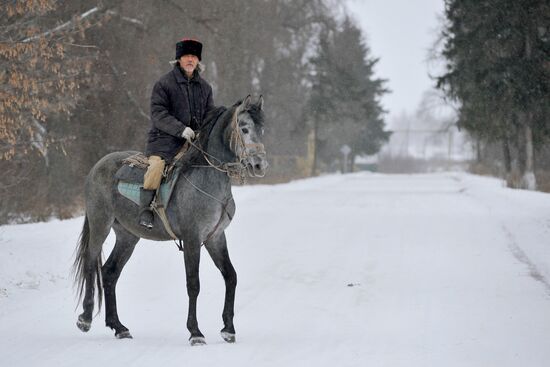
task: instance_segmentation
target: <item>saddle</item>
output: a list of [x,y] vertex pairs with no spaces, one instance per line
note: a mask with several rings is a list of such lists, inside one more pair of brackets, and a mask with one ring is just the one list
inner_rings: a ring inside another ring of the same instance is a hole
[[[115,174],[115,178],[118,180],[117,187],[118,192],[124,197],[128,199],[138,206],[140,205],[140,190],[143,185],[144,176],[148,166],[148,158],[142,153],[137,153],[123,160],[123,165],[119,168]],[[168,204],[178,177],[183,168],[182,166],[176,164],[187,150],[185,146],[176,157],[182,153],[182,155],[171,164],[165,167],[160,187],[157,190],[151,205],[154,210],[161,220],[165,229],[173,240],[178,240],[171,227],[168,220],[165,209]],[[183,246],[180,239],[178,247],[183,252]]]
[[[115,179],[118,179],[117,190],[121,195],[138,205],[140,204],[140,189],[143,185],[144,180],[144,176],[149,165],[148,159],[143,153],[139,152],[127,158],[122,161],[123,165],[119,168],[115,174]],[[167,206],[175,184],[180,173],[189,166],[182,161],[189,148],[189,144],[186,143],[170,164],[166,166],[159,190],[157,190],[155,201],[165,207]]]
[[123,160],[123,165],[115,174],[116,179],[131,183],[143,183],[145,173],[148,167],[148,159],[143,153],[139,152]]

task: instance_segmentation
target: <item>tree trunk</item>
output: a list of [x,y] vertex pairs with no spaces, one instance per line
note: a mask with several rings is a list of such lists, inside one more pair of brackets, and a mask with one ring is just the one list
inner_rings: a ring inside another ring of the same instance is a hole
[[313,124],[313,147],[312,151],[313,155],[313,160],[312,167],[310,175],[312,176],[316,176],[317,175],[318,167],[318,151],[317,153],[318,147],[318,143],[317,139],[318,131],[318,123],[316,119],[314,119]]
[[506,177],[507,187],[517,189],[522,187],[522,177],[524,170],[524,161],[525,163],[524,154],[525,150],[523,148],[524,145],[523,140],[523,134],[521,134],[521,124],[511,135],[507,133],[506,139],[510,160],[510,170]]
[[511,173],[512,167],[510,144],[508,136],[506,136],[503,140],[503,145],[502,143],[504,161],[505,175],[507,176]]
[[534,172],[534,154],[533,141],[532,130],[528,122],[530,122],[532,114],[529,111],[526,115],[527,122],[524,126],[525,138],[525,169],[523,174],[522,183],[523,188],[530,190],[536,190],[536,178]]
[[[528,106],[527,111],[522,114],[524,130],[525,146],[525,170],[523,171],[522,184],[523,188],[530,190],[536,190],[536,180],[534,172],[534,164],[533,141],[533,134],[531,129],[533,118],[533,113]],[[529,33],[526,33],[525,38],[525,58],[530,61],[532,54],[532,47]]]
[[475,143],[476,151],[476,160],[478,164],[482,163],[482,151],[481,140],[480,138],[476,138],[476,145]]

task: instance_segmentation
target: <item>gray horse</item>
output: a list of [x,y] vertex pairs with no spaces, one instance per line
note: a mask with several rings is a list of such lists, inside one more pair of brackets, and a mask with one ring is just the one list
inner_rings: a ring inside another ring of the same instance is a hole
[[[226,288],[224,308],[222,314],[224,326],[221,332],[224,341],[235,342],[235,331],[233,323],[235,290],[237,280],[236,273],[229,257],[224,231],[235,214],[235,205],[231,191],[231,181],[227,172],[239,167],[251,176],[263,177],[268,166],[261,140],[263,133],[263,100],[261,96],[254,104],[249,95],[245,100],[227,109],[203,128],[196,143],[189,152],[191,167],[181,173],[175,184],[171,198],[166,208],[167,217],[174,234],[184,242],[184,259],[189,300],[187,324],[191,345],[205,344],[204,336],[199,329],[196,314],[197,298],[200,290],[199,265],[201,247],[204,245],[224,279]],[[150,231],[138,225],[138,206],[121,195],[116,189],[117,181],[115,175],[123,160],[136,152],[116,152],[103,157],[90,171],[85,185],[86,211],[83,229],[79,240],[74,265],[75,283],[83,300],[83,313],[78,316],[77,327],[86,333],[91,327],[96,292],[100,309],[104,290],[106,326],[114,330],[116,338],[132,338],[130,332],[119,320],[116,304],[116,284],[123,268],[131,256],[140,238],[167,242],[171,237],[156,214],[156,226]],[[103,244],[112,227],[116,235],[116,243],[106,262],[102,265],[101,254]]]

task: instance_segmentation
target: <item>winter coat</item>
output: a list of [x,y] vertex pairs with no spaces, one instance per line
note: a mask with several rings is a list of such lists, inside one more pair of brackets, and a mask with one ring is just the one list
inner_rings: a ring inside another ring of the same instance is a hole
[[154,155],[161,156],[165,161],[170,162],[185,142],[181,135],[185,128],[189,127],[195,130],[199,129],[207,112],[214,108],[211,87],[196,71],[190,80],[176,63],[172,71],[166,74],[154,85],[151,97],[151,118],[152,126],[149,132],[146,152],[147,156]]

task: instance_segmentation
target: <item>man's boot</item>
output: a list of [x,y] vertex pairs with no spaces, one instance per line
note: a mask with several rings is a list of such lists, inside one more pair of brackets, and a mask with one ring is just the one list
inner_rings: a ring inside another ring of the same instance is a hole
[[140,197],[139,220],[139,224],[149,229],[153,229],[154,219],[154,215],[151,209],[150,205],[154,197],[156,190],[147,190],[140,187]]

